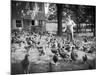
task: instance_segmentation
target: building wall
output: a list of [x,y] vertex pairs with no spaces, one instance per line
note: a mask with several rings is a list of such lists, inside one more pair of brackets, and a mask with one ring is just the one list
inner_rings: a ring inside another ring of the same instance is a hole
[[11,29],[16,29],[16,19],[12,19],[11,24]]
[[[22,30],[23,28],[29,28],[29,25],[30,27],[34,27],[34,26],[40,26],[40,28],[42,28],[42,30],[45,30],[45,22],[44,22],[44,19],[42,18],[43,16],[45,16],[44,3],[42,3],[42,8],[43,10],[40,11],[38,9],[39,8],[39,3],[37,2],[36,3],[33,3],[34,4],[35,4],[34,7],[33,6],[30,7],[32,8],[31,10],[28,10],[32,12],[29,12],[30,13],[30,15],[27,14],[26,16],[23,16],[21,17],[21,15],[20,15],[17,17],[17,15],[15,14],[15,17],[12,16],[12,18],[15,18],[15,19],[13,19],[11,20],[11,27],[12,29],[19,29],[16,27],[16,18],[21,18],[22,19],[22,25],[23,27],[22,27]],[[40,13],[44,13],[44,14],[38,14],[38,16],[37,16],[38,18],[34,18],[34,15],[36,15],[37,13],[40,12]],[[39,20],[43,20],[43,24],[42,24],[43,26],[39,25]],[[34,25],[32,25],[32,20],[34,20],[35,21],[35,24]],[[30,3],[32,5],[32,3]],[[31,13],[33,13],[31,14]],[[32,7],[33,7],[33,8]],[[28,12],[28,11],[27,12]],[[14,13],[15,13],[15,12]],[[42,16],[42,17],[41,17]],[[41,18],[41,19],[40,19]]]
[[[23,20],[21,19],[19,19],[15,18],[17,19],[13,18],[11,21],[11,27],[12,31],[14,29],[23,29]],[[16,28],[16,20],[21,20],[22,26],[22,27],[18,28],[17,26]]]
[[27,19],[23,19],[23,28],[28,28],[28,26],[31,26],[31,20]]
[[39,25],[38,20],[35,20],[35,25],[38,26]]
[[[55,33],[56,35],[58,24],[54,22],[47,22],[45,26],[46,31],[50,33]],[[66,23],[62,23],[62,27],[66,27]]]

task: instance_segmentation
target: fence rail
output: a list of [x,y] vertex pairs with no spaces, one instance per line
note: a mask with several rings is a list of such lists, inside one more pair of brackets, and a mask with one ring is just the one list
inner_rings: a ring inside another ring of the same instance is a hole
[[79,24],[75,27],[74,28],[74,32],[77,33],[88,33],[86,32],[94,33],[95,29],[95,25],[93,24],[87,24],[83,23],[85,24]]

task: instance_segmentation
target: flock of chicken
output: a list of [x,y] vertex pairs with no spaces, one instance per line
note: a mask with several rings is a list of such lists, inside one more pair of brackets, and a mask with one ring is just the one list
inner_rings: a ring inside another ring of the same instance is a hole
[[[22,63],[21,61],[23,67],[26,73],[27,68],[28,70],[29,61],[28,59],[30,48],[36,48],[39,54],[39,56],[43,56],[46,55],[46,51],[45,53],[46,48],[49,48],[52,54],[52,60],[54,63],[55,65],[59,60],[59,58],[65,61],[71,61],[69,62],[76,61],[79,56],[77,53],[77,51],[81,51],[85,53],[82,57],[82,61],[85,63],[88,59],[86,52],[87,53],[95,53],[96,49],[95,51],[96,47],[95,49],[95,40],[96,39],[92,38],[92,42],[87,39],[86,38],[81,41],[77,39],[73,39],[75,40],[72,42],[71,42],[64,37],[60,37],[52,35],[53,34],[48,34],[40,35],[33,32],[24,31],[20,32],[14,31],[16,32],[12,32],[11,41],[11,45],[17,44],[16,45],[19,47],[24,48],[26,53],[25,57],[22,61]],[[11,47],[11,53],[13,53],[17,51],[17,48]]]

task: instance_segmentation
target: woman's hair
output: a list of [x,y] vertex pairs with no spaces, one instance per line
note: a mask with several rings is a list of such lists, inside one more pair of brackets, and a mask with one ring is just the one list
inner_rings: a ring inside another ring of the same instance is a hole
[[67,21],[69,21],[71,18],[71,16],[69,15],[64,19]]

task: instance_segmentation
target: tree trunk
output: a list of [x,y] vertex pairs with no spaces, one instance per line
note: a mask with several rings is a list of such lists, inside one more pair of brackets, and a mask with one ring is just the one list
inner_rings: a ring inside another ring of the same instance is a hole
[[[96,15],[94,15],[94,37],[96,37]],[[95,12],[96,12],[96,11],[95,10]]]
[[96,25],[94,23],[93,35],[95,38],[96,36]]
[[58,24],[57,35],[60,36],[62,35],[62,5],[60,4],[55,5],[57,6],[57,16]]

